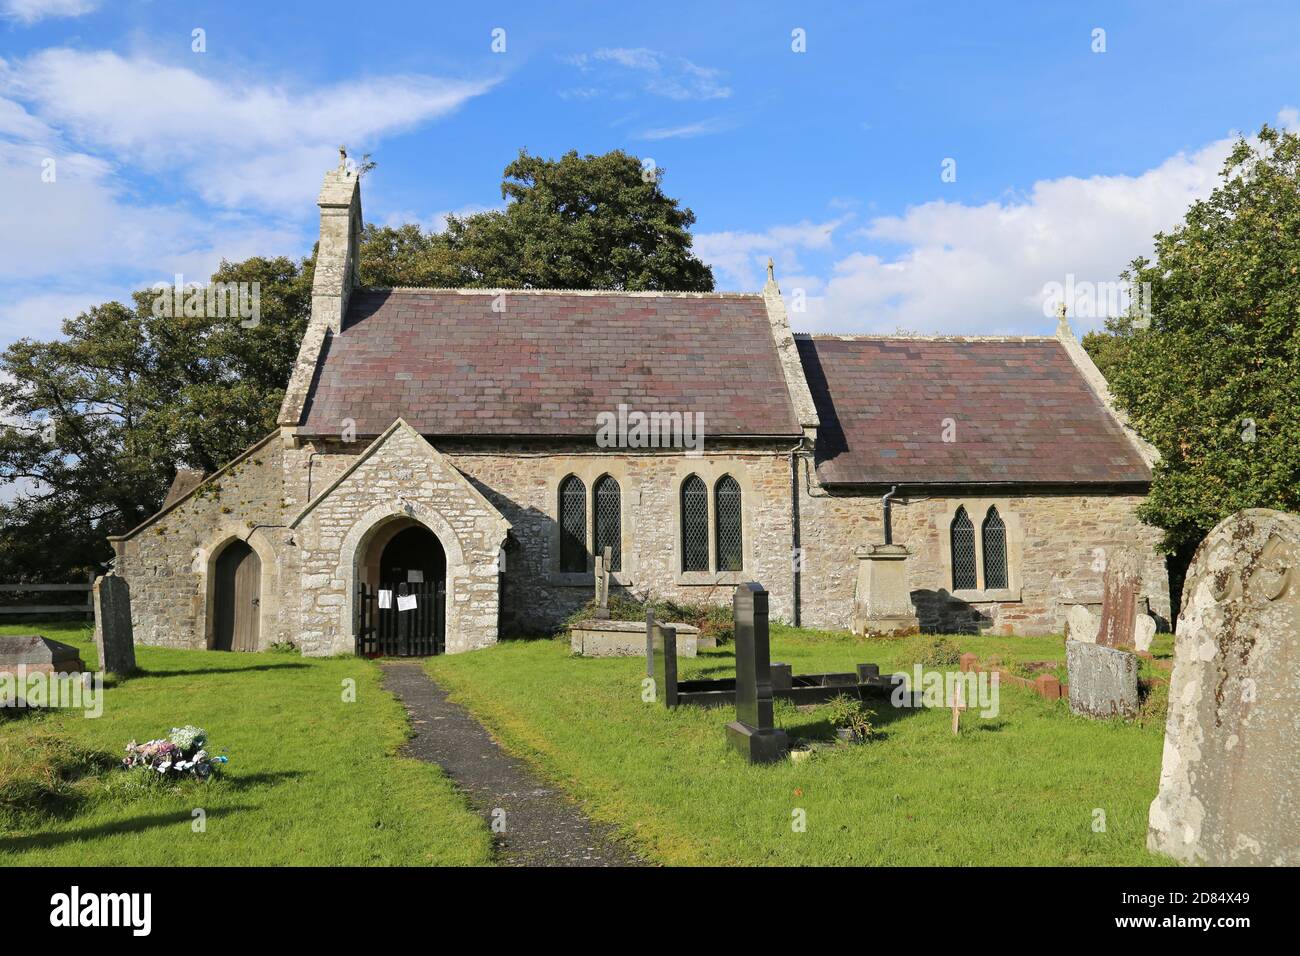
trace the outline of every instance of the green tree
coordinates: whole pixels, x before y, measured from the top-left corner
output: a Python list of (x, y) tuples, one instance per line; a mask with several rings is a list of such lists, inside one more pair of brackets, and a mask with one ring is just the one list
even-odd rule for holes
[(311, 263), (255, 258), (236, 264), (223, 263), (213, 281), (249, 284), (258, 291), (258, 320), (237, 315), (184, 315), (184, 310), (157, 308), (158, 294), (152, 290), (135, 293), (132, 308), (114, 301), (63, 322), (63, 337), (53, 341), (17, 340), (0, 355), (0, 403), (10, 420), (0, 431), (0, 477), (10, 496), (0, 507), (0, 577), (17, 581), (81, 574), (112, 556), (104, 536), (126, 531), (158, 508), (177, 466), (213, 471), (272, 429), (310, 305)]
[(1161, 452), (1150, 495), (1138, 512), (1144, 520), (1165, 530), (1163, 548), (1184, 563), (1207, 531), (1229, 514), (1251, 506), (1300, 511), (1300, 136), (1263, 127), (1255, 142), (1237, 141), (1222, 170), (1221, 181), (1209, 198), (1191, 205), (1181, 226), (1155, 237), (1154, 260), (1136, 259), (1124, 278), (1150, 289), (1150, 319), (1131, 314), (1108, 323), (1108, 334), (1090, 336), (1085, 342), (1138, 431)]
[(398, 228), (367, 226), (363, 241), (361, 272), (363, 284), (381, 286), (408, 285), (478, 287), (709, 291), (715, 286), (711, 269), (693, 254), (690, 230), (696, 216), (661, 190), (662, 169), (646, 170), (636, 158), (618, 150), (601, 155), (580, 156), (575, 150), (554, 161), (523, 152), (505, 168), (501, 190), (506, 209), (449, 218), (444, 233), (429, 234), (409, 225)]

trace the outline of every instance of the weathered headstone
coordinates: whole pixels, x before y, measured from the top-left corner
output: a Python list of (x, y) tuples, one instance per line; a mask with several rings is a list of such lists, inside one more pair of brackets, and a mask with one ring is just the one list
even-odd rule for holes
[(855, 550), (858, 566), (851, 628), (854, 634), (881, 637), (896, 637), (917, 634), (920, 629), (916, 609), (910, 598), (910, 586), (907, 562), (911, 552), (903, 545), (881, 544), (860, 547)]
[(1136, 554), (1128, 549), (1120, 549), (1107, 559), (1103, 580), (1103, 593), (1101, 615), (1096, 640), (1097, 644), (1108, 647), (1134, 647), (1134, 634), (1139, 592), (1141, 582)]
[(1069, 605), (1066, 615), (1066, 635), (1068, 639), (1088, 643), (1096, 643), (1100, 620), (1087, 605), (1080, 604)]
[(1149, 652), (1152, 643), (1157, 630), (1157, 621), (1148, 613), (1139, 613), (1135, 619), (1134, 645), (1138, 651)]
[(1066, 644), (1070, 707), (1073, 713), (1098, 718), (1117, 716), (1130, 718), (1136, 715), (1138, 706), (1138, 662), (1135, 654), (1098, 644), (1067, 640)]
[(101, 670), (119, 674), (131, 674), (136, 669), (129, 589), (126, 579), (116, 574), (108, 574), (98, 578), (93, 585), (93, 598), (95, 618), (94, 637), (99, 656), (99, 666)]
[(1296, 740), (1300, 718), (1300, 568), (1300, 515), (1253, 508), (1230, 516), (1213, 529), (1199, 547), (1186, 578), (1182, 613), (1178, 622), (1159, 792), (1149, 811), (1148, 849), (1190, 863), (1213, 865), (1300, 865), (1300, 750)]
[(736, 720), (728, 724), (726, 730), (729, 744), (753, 763), (769, 762), (781, 759), (790, 747), (786, 732), (775, 728), (774, 723), (768, 623), (768, 594), (759, 584), (751, 582), (737, 586), (733, 599), (736, 675), (735, 686)]
[(599, 620), (608, 620), (610, 615), (608, 607), (610, 575), (610, 566), (612, 562), (612, 547), (606, 546), (599, 555), (595, 556), (594, 570), (596, 607), (592, 613), (592, 617)]
[(82, 672), (84, 668), (78, 648), (38, 635), (0, 635), (0, 671), (17, 673), (20, 667), (27, 673), (69, 673)]

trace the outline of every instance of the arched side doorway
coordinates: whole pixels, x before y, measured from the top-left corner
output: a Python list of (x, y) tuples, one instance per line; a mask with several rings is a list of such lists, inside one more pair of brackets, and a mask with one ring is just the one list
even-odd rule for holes
[(358, 626), (358, 652), (368, 656), (423, 656), (442, 653), (445, 649), (447, 560), (443, 547), (436, 534), (423, 524), (409, 517), (398, 517), (378, 527), (364, 548), (357, 599), (360, 612)]
[(257, 651), (259, 639), (261, 562), (255, 551), (243, 540), (233, 540), (221, 551), (215, 562), (213, 596), (213, 650)]

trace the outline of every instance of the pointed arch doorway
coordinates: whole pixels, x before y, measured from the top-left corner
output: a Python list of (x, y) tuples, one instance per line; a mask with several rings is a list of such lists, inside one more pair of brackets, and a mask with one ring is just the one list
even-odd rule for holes
[(213, 649), (229, 651), (256, 651), (259, 645), (261, 562), (255, 551), (244, 541), (236, 539), (228, 544), (219, 554), (215, 563), (213, 602)]
[(424, 656), (443, 653), (445, 647), (446, 590), (446, 554), (436, 534), (423, 524), (410, 518), (399, 518), (378, 528), (366, 547), (358, 596), (360, 615), (357, 652), (366, 656)]

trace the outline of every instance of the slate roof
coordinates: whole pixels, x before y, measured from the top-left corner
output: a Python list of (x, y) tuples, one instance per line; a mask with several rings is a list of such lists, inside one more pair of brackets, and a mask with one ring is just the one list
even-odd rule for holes
[(299, 431), (305, 435), (339, 435), (345, 419), (354, 419), (357, 435), (379, 435), (400, 415), (423, 435), (595, 436), (598, 415), (626, 402), (631, 410), (702, 413), (705, 440), (719, 436), (799, 436), (800, 430), (782, 372), (764, 301), (760, 295), (595, 293), (516, 290), (505, 293), (504, 311), (494, 311), (492, 290), (359, 290), (353, 294), (341, 333), (334, 336), (318, 365)]
[[(1089, 387), (1062, 346), (1053, 339), (930, 339), (797, 335), (797, 347), (820, 420), (816, 453), (818, 476), (828, 484), (950, 483), (1117, 484), (1150, 482), (1150, 471), (1119, 425)], [(944, 419), (954, 419), (956, 441), (943, 442)]]

